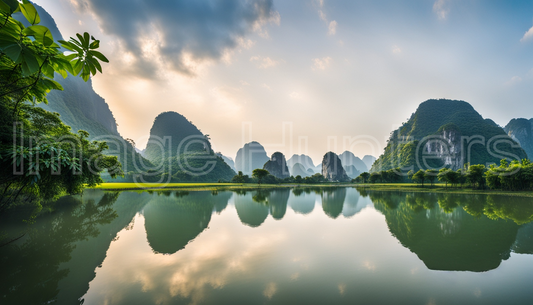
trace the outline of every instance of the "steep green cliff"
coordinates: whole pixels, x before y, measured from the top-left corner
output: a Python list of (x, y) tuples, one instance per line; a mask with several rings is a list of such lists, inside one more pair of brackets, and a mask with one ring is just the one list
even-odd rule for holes
[(519, 159), (526, 158), (526, 153), (516, 142), (508, 136), (505, 131), (491, 120), (485, 119), (469, 104), (463, 101), (441, 99), (439, 100), (429, 100), (422, 103), (408, 121), (398, 129), (392, 132), (384, 152), (372, 166), (371, 172), (391, 169), (399, 167), (408, 170), (448, 167), (455, 169), (463, 167), (465, 163), (476, 164), (498, 163), (502, 159)]
[(173, 112), (164, 112), (157, 116), (150, 131), (150, 137), (145, 152), (145, 156), (156, 165), (160, 166), (159, 170), (154, 174), (154, 182), (215, 182), (221, 180), (229, 181), (236, 174), (229, 165), (219, 156), (212, 151), (208, 136), (203, 134), (196, 126), (179, 113)]

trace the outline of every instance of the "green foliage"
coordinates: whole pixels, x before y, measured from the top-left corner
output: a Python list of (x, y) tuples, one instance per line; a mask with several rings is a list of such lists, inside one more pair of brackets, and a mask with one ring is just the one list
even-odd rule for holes
[(435, 181), (436, 179), (437, 181), (437, 176), (439, 172), (437, 170), (429, 169), (425, 171), (425, 176), (426, 180), (430, 182), (431, 186), (433, 186)]
[(263, 169), (254, 169), (252, 172), (252, 176), (258, 180), (258, 184), (261, 184), (262, 180), (270, 174), (267, 170)]
[[(88, 34), (78, 35), (79, 41), (73, 38), (68, 43), (62, 42), (63, 47), (68, 48), (69, 44), (80, 44), (79, 51), (75, 54), (66, 55), (60, 52), (49, 29), (39, 24), (40, 18), (34, 6), (28, 1), (0, 0), (0, 172), (0, 212), (6, 210), (20, 198), (29, 201), (33, 200), (39, 204), (63, 194), (79, 193), (85, 185), (95, 185), (101, 182), (100, 173), (106, 171), (113, 177), (123, 174), (116, 157), (105, 156), (103, 153), (108, 147), (105, 142), (92, 142), (87, 139), (88, 133), (83, 130), (74, 135), (68, 126), (62, 123), (58, 115), (32, 106), (38, 103), (47, 103), (47, 94), (52, 90), (63, 90), (62, 86), (53, 79), (56, 72), (66, 78), (70, 74), (79, 75), (86, 80), (97, 71), (101, 71), (101, 66), (97, 59), (107, 62), (106, 58), (95, 50), (99, 43)], [(13, 18), (12, 14), (20, 11), (30, 24), (27, 28), (20, 22)]]
[(419, 170), (412, 176), (412, 180), (419, 184), (423, 187), (426, 179), (426, 175), (425, 171), (421, 170)]
[(524, 190), (533, 190), (533, 164), (527, 159), (523, 159), (521, 162), (513, 161), (509, 164), (505, 159), (500, 161), (500, 166), (491, 165), (488, 170), (484, 173), (486, 184), (489, 188), (515, 191)]

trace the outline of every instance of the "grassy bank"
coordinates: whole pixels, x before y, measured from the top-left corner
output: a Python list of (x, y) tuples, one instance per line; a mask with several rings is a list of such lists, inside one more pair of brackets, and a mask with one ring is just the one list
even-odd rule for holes
[(311, 187), (334, 187), (353, 186), (353, 184), (338, 184), (334, 183), (326, 184), (261, 184), (249, 184), (227, 183), (103, 183), (91, 189), (99, 189), (109, 191), (147, 190), (181, 190), (185, 191), (204, 190), (233, 190), (231, 189), (240, 190), (267, 189), (278, 188)]
[(482, 190), (474, 190), (468, 187), (458, 188), (453, 188), (444, 184), (424, 185), (424, 187), (411, 183), (383, 183), (379, 184), (357, 184), (354, 186), (358, 189), (388, 191), (422, 192), (431, 193), (447, 193), (470, 194), (482, 194), (503, 195), (510, 196), (529, 197), (533, 197), (533, 191), (512, 191), (492, 190), (488, 189)]

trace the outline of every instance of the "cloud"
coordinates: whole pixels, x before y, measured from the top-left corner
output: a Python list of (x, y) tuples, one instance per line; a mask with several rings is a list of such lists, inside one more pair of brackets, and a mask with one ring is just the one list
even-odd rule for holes
[(268, 284), (267, 285), (264, 291), (263, 290), (263, 295), (269, 299), (270, 299), (275, 295), (277, 291), (277, 287), (276, 283), (272, 282)]
[(272, 89), (269, 85), (265, 84), (262, 84), (261, 87), (266, 89), (270, 91), (272, 91)]
[[(170, 70), (188, 75), (194, 75), (196, 66), (201, 63), (221, 60), (226, 52), (241, 46), (245, 48), (250, 47), (254, 44), (244, 39), (245, 35), (255, 32), (262, 33), (263, 27), (271, 22), (279, 24), (279, 14), (273, 9), (273, 0), (237, 0), (217, 1), (203, 0), (187, 1), (141, 0), (132, 1), (128, 0), (69, 0), (80, 11), (88, 11), (96, 18), (102, 31), (107, 34), (117, 37), (119, 41), (118, 45), (122, 46), (121, 52), (128, 52), (135, 55), (136, 71), (140, 74), (153, 74), (159, 69)], [(147, 41), (151, 44), (151, 53), (145, 53), (145, 45)], [(152, 67), (159, 61), (160, 67)]]
[(401, 48), (396, 45), (394, 45), (392, 49), (392, 51), (394, 54), (398, 54), (402, 52)]
[(328, 31), (328, 35), (335, 35), (336, 33), (337, 26), (337, 22), (334, 20), (329, 23)]
[(331, 62), (332, 62), (332, 58), (330, 57), (325, 57), (323, 58), (319, 58), (313, 59), (314, 66), (313, 70), (324, 70), (329, 67)]
[(254, 56), (250, 58), (251, 63), (252, 62), (256, 62), (258, 63), (258, 67), (264, 69), (277, 66), (280, 62), (272, 59), (269, 57)]
[(528, 40), (532, 38), (533, 36), (533, 27), (531, 27), (523, 36), (520, 40), (520, 42), (523, 42)]
[(302, 99), (302, 95), (300, 93), (296, 92), (292, 92), (289, 96), (291, 99), (300, 100)]
[(522, 80), (522, 78), (518, 76), (513, 76), (510, 80), (505, 83), (506, 86), (510, 86), (520, 83)]
[(319, 18), (328, 25), (328, 35), (335, 35), (338, 23), (334, 20), (330, 22), (327, 17), (325, 12), (324, 11), (324, 0), (318, 0), (317, 4), (318, 6), (318, 10)]
[(436, 0), (433, 6), (433, 10), (437, 15), (440, 20), (444, 20), (446, 19), (449, 12), (450, 11), (448, 5), (447, 0)]

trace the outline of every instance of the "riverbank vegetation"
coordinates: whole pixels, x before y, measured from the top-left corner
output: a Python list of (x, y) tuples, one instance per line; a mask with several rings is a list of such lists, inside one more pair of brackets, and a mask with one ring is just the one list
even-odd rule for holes
[(447, 168), (443, 168), (438, 171), (433, 169), (404, 172), (399, 168), (383, 171), (371, 173), (363, 173), (351, 181), (354, 183), (369, 183), (373, 184), (378, 183), (406, 183), (413, 182), (420, 187), (424, 187), (428, 182), (432, 187), (436, 181), (442, 182), (445, 188), (462, 188), (467, 187), (476, 190), (484, 190), (488, 189), (492, 190), (513, 191), (533, 191), (533, 164), (529, 159), (524, 159), (520, 162), (516, 160), (509, 162), (505, 159), (502, 159), (499, 166), (492, 164), (488, 167), (480, 164), (472, 165), (466, 164), (463, 169), (454, 170)]
[[(72, 133), (70, 128), (61, 121), (58, 114), (49, 112), (37, 107), (37, 103), (47, 103), (47, 94), (52, 90), (63, 90), (62, 86), (54, 80), (56, 74), (65, 78), (78, 76), (87, 81), (90, 76), (102, 71), (101, 62), (108, 62), (104, 55), (97, 51), (100, 42), (87, 33), (79, 34), (68, 41), (59, 41), (61, 46), (56, 43), (49, 29), (39, 24), (41, 19), (34, 6), (28, 0), (20, 1), (0, 1), (0, 213), (18, 203), (34, 203), (39, 206), (46, 201), (57, 199), (60, 195), (80, 193), (85, 185), (93, 186), (101, 182), (100, 173), (107, 172), (113, 177), (122, 175), (120, 164), (116, 157), (106, 156), (103, 152), (108, 148), (105, 142), (88, 141), (88, 132), (80, 131), (76, 134)], [(26, 26), (12, 16), (20, 11), (30, 26)], [(70, 54), (63, 54), (61, 48), (68, 50)]]

